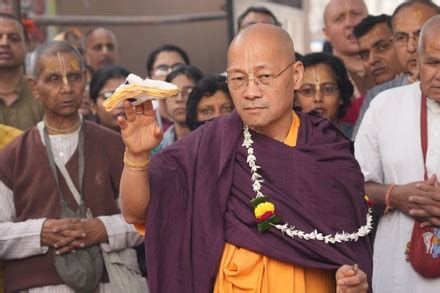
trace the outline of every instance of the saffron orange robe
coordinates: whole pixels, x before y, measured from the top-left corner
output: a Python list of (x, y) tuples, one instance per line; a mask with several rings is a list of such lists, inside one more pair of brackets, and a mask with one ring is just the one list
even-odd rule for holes
[[(266, 293), (276, 292), (289, 293), (307, 293), (324, 292), (328, 293), (335, 292), (335, 272), (325, 270), (300, 267), (271, 258), (265, 256), (246, 249), (237, 247), (226, 242), (214, 288), (214, 293), (243, 293), (247, 292)], [(284, 143), (295, 148), (297, 139), (300, 122), (299, 116), (292, 112), (293, 116), (292, 125)]]

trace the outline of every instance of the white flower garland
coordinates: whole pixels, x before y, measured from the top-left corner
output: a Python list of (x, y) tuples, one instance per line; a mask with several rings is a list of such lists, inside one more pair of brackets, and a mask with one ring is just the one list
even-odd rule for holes
[[(372, 228), (372, 212), (369, 207), (366, 219), (366, 224), (360, 227), (356, 233), (339, 232), (334, 235), (324, 235), (316, 230), (316, 229), (310, 233), (295, 229), (295, 227), (287, 223), (280, 225), (270, 224), (279, 230), (284, 234), (292, 238), (298, 238), (306, 240), (317, 240), (332, 244), (336, 243), (352, 241), (356, 241), (361, 237), (367, 236)], [(247, 149), (247, 162), (251, 170), (252, 189), (256, 194), (255, 198), (266, 197), (261, 191), (261, 185), (264, 181), (262, 177), (258, 172), (261, 167), (256, 164), (256, 157), (252, 148), (253, 142), (248, 126), (244, 124), (243, 136), (244, 134), (244, 140), (242, 145)]]

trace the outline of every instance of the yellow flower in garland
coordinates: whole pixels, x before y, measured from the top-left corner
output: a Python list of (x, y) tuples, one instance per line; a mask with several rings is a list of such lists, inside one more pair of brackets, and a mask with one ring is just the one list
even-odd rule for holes
[(257, 220), (257, 227), (260, 232), (263, 232), (269, 229), (273, 225), (281, 223), (281, 219), (275, 215), (275, 205), (269, 201), (267, 197), (259, 197), (251, 200), (251, 205), (255, 216)]
[(258, 218), (262, 217), (263, 215), (269, 212), (274, 213), (275, 211), (275, 205), (270, 202), (265, 202), (258, 204), (254, 211), (255, 217)]

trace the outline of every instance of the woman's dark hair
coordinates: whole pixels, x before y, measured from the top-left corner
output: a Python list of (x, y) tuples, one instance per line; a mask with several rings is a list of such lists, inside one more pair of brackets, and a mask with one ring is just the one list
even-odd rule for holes
[(155, 49), (149, 56), (146, 63), (146, 68), (148, 76), (152, 76), (153, 66), (156, 61), (158, 55), (163, 52), (175, 52), (180, 55), (180, 56), (184, 61), (186, 65), (190, 65), (190, 60), (187, 53), (182, 49), (176, 45), (166, 44), (167, 45), (163, 45), (160, 47)]
[(333, 55), (327, 53), (319, 52), (305, 55), (301, 60), (304, 65), (304, 68), (321, 64), (327, 65), (331, 70), (336, 81), (337, 86), (339, 90), (342, 103), (339, 108), (337, 112), (337, 117), (338, 119), (342, 118), (345, 114), (347, 109), (351, 104), (351, 99), (353, 95), (354, 91), (354, 87), (349, 78), (345, 65), (341, 59)]
[(209, 75), (199, 81), (191, 93), (188, 99), (186, 109), (186, 123), (191, 131), (199, 127), (202, 123), (197, 120), (197, 108), (199, 103), (203, 97), (207, 96), (209, 97), (214, 95), (219, 90), (225, 93), (227, 97), (231, 98), (230, 93), (228, 87), (226, 83), (226, 79), (224, 76), (216, 75)]
[(190, 65), (182, 65), (175, 69), (170, 73), (168, 75), (165, 80), (167, 82), (172, 82), (173, 79), (180, 75), (184, 75), (195, 83), (195, 84), (204, 77), (204, 74), (197, 67)]
[(90, 97), (93, 101), (95, 103), (102, 88), (104, 87), (108, 80), (115, 78), (120, 78), (125, 79), (130, 73), (126, 68), (119, 66), (109, 66), (102, 68), (93, 73), (90, 83), (89, 87), (89, 91)]

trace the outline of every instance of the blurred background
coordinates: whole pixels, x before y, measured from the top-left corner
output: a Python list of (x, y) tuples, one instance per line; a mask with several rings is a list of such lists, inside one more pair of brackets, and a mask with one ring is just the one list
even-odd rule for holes
[[(236, 17), (250, 6), (264, 6), (270, 9), (294, 38), (297, 52), (304, 53), (315, 51), (321, 51), (325, 38), (322, 32), (324, 7), (328, 0), (275, 0), (271, 1), (243, 0), (149, 0), (142, 1), (128, 0), (80, 0), (76, 1), (36, 0), (0, 0), (0, 11), (14, 13), (27, 18), (34, 47), (40, 42), (50, 39), (66, 29), (73, 29), (85, 34), (87, 30), (99, 26), (104, 26), (115, 32), (119, 46), (120, 58), (119, 62), (135, 73), (142, 76), (146, 76), (145, 61), (153, 49), (163, 44), (175, 44), (187, 51), (193, 63), (205, 73), (219, 73), (225, 71), (227, 48), (236, 31)], [(365, 0), (370, 14), (391, 13), (403, 0)], [(440, 5), (440, 1), (433, 1)]]

